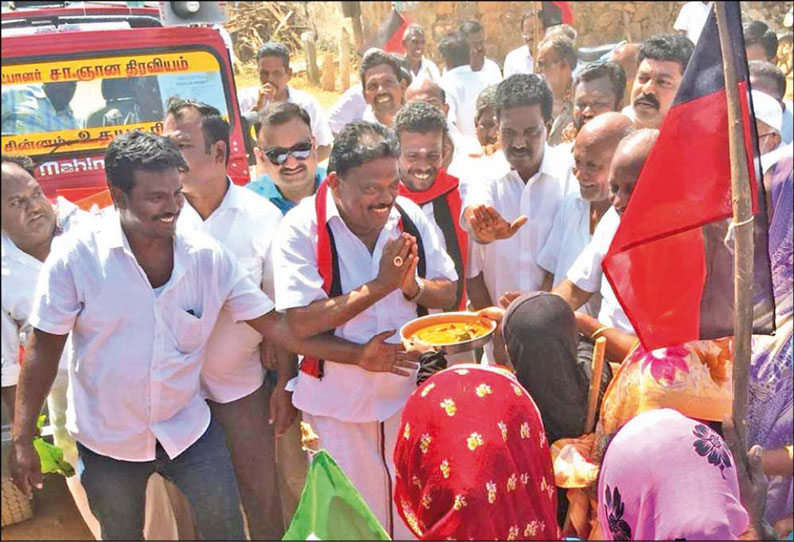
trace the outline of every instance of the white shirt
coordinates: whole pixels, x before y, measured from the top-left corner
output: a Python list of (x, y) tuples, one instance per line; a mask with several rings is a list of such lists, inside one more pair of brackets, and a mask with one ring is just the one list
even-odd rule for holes
[(501, 70), (496, 62), (485, 57), (483, 66), (480, 70), (473, 73), (483, 74), (487, 82), (487, 86), (500, 83), (503, 79)]
[(200, 373), (206, 344), (223, 307), (238, 321), (256, 318), (274, 309), (272, 301), (249, 278), (234, 256), (211, 238), (196, 232), (177, 232), (174, 238), (174, 261), (172, 275), (158, 297), (135, 257), (123, 232), (118, 215), (111, 214), (79, 235), (67, 234), (44, 263), (36, 291), (30, 323), (34, 327), (53, 334), (73, 334), (69, 370), (67, 430), (79, 442), (98, 454), (120, 460), (141, 462), (154, 460), (157, 441), (172, 459), (180, 454), (204, 433), (210, 422), (209, 407), (200, 393)]
[(530, 74), (534, 73), (534, 61), (528, 46), (524, 44), (508, 53), (505, 58), (504, 65), (504, 79), (516, 74)]
[[(571, 192), (563, 200), (555, 216), (551, 230), (537, 260), (538, 265), (554, 275), (553, 288), (564, 281), (567, 273), (578, 257), (591, 241), (590, 226), (590, 202), (584, 200), (578, 192)], [(594, 317), (598, 315), (600, 304), (600, 294), (594, 294), (581, 310)]]
[(711, 2), (705, 4), (699, 1), (692, 1), (683, 5), (673, 26), (674, 30), (686, 31), (686, 37), (696, 44), (705, 25), (706, 21), (711, 9)]
[[(24, 345), (27, 335), (31, 328), (28, 321), (31, 313), (36, 284), (43, 265), (41, 261), (18, 248), (4, 231), (0, 235), (0, 243), (2, 254), (2, 281), (0, 285), (2, 289), (2, 311), (0, 315), (2, 335), (2, 387), (17, 386), (19, 372), (18, 355), (20, 345)], [(68, 200), (59, 197), (55, 208), (59, 233), (53, 238), (53, 246), (58, 243), (64, 233), (79, 225), (83, 224), (92, 218), (89, 214), (82, 211)], [(65, 349), (59, 362), (58, 381), (65, 383), (68, 360), (67, 349)]]
[(346, 90), (331, 109), (328, 116), (331, 129), (333, 133), (339, 133), (348, 123), (362, 120), (364, 111), (367, 107), (367, 103), (363, 94), (363, 88), (361, 82)]
[[(502, 177), (488, 180), (477, 187), (469, 186), (466, 207), (482, 203), (495, 208), (506, 221), (511, 222), (525, 214), (529, 220), (510, 238), (482, 245), (482, 260), (483, 277), (493, 302), (506, 292), (517, 291), (527, 292), (541, 289), (545, 271), (537, 265), (537, 257), (546, 241), (558, 208), (566, 194), (579, 188), (571, 171), (570, 160), (563, 156), (555, 149), (546, 145), (543, 158), (537, 173), (524, 183), (516, 171), (512, 170)], [(468, 224), (462, 219), (462, 224), (470, 231)]]
[[(407, 378), (387, 373), (368, 372), (357, 366), (336, 363), (326, 360), (324, 366), (324, 377), (320, 380), (300, 371), (292, 402), (299, 409), (313, 415), (331, 417), (345, 422), (358, 423), (386, 420), (402, 408), (408, 396), (416, 387), (414, 374)], [(305, 199), (283, 218), (274, 245), (274, 271), (277, 285), (276, 306), (279, 311), (306, 306), (317, 300), (327, 298), (317, 264), (317, 221), (314, 196)], [(376, 278), (383, 247), (386, 242), (399, 236), (399, 212), (394, 207), (371, 255), (362, 241), (351, 232), (340, 216), (333, 197), (329, 193), (326, 206), (327, 221), (331, 228), (337, 249), (342, 292), (346, 293)], [(335, 330), (335, 335), (356, 343), (366, 343), (376, 334), (390, 329), (399, 330), (402, 325), (417, 317), (417, 305), (406, 300), (401, 291), (397, 289)], [(453, 263), (442, 247), (438, 232), (414, 203), (399, 196), (396, 200), (414, 222), (423, 241), (426, 258), (426, 279), (458, 280)], [(399, 333), (387, 340), (391, 343), (400, 343)]]
[(488, 73), (485, 67), (480, 72), (473, 72), (468, 64), (451, 69), (442, 76), (440, 85), (446, 91), (446, 102), (450, 107), (449, 118), (459, 132), (465, 136), (476, 138), (475, 118), (476, 114), (476, 100), (482, 90), (495, 83), (488, 78)]
[(601, 265), (619, 225), (620, 217), (611, 206), (597, 226), (590, 242), (567, 273), (567, 278), (582, 290), (593, 293), (600, 291), (602, 298), (600, 310), (597, 319), (603, 324), (631, 334), (636, 334), (631, 324), (619, 303), (607, 279), (603, 274)]
[(441, 74), (436, 64), (431, 60), (423, 57), (419, 69), (415, 74), (412, 69), (409, 69), (412, 79), (412, 83), (415, 82), (427, 79), (437, 83), (441, 80)]
[[(281, 212), (269, 200), (231, 182), (220, 206), (204, 221), (187, 200), (178, 219), (178, 228), (185, 232), (200, 231), (211, 236), (233, 253), (252, 281), (261, 287), (272, 300), (274, 295), (272, 261), (270, 254), (271, 243), (282, 217)], [(223, 308), (207, 343), (201, 375), (202, 391), (210, 400), (220, 403), (228, 403), (249, 395), (258, 389), (264, 381), (265, 371), (260, 362), (259, 347), (263, 337), (246, 323), (236, 322), (229, 310)]]
[[(324, 146), (333, 144), (333, 135), (326, 115), (316, 98), (306, 91), (292, 88), (287, 86), (287, 102), (296, 104), (302, 107), (308, 114), (310, 118), (312, 134), (315, 139), (317, 146)], [(240, 111), (245, 112), (249, 111), (256, 105), (258, 97), (259, 86), (243, 88), (238, 94), (238, 99)]]

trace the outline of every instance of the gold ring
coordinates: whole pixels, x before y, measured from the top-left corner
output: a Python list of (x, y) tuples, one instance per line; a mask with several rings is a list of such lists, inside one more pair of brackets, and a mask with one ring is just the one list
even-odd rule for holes
[(400, 267), (403, 265), (404, 261), (402, 257), (398, 256), (397, 256), (393, 259), (393, 263), (396, 267)]

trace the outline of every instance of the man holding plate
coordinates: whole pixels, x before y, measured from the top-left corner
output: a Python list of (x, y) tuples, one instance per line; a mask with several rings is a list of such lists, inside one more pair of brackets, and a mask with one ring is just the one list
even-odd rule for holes
[[(328, 178), (321, 184), (316, 195), (305, 199), (282, 220), (274, 247), (277, 310), (285, 312), (292, 330), (299, 336), (320, 328), (347, 340), (372, 336), (398, 343), (396, 330), (428, 309), (451, 307), (455, 302), (457, 274), (453, 263), (442, 247), (440, 232), (413, 202), (398, 196), (399, 174), (398, 164), (399, 144), (393, 131), (383, 126), (367, 122), (349, 123), (336, 138), (330, 157)], [(325, 447), (347, 474), (393, 539), (413, 538), (392, 509), (391, 498), (394, 473), (392, 455), (403, 405), (415, 386), (416, 363), (398, 360), (392, 363), (356, 365), (304, 357), (294, 387), (293, 402), (318, 434)]]

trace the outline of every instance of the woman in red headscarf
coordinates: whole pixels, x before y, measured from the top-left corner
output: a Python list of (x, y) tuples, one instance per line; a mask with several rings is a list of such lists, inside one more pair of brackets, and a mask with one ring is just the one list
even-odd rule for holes
[(395, 504), (404, 521), (419, 538), (424, 540), (463, 539), (485, 540), (560, 539), (556, 518), (557, 497), (547, 439), (538, 410), (530, 396), (508, 371), (477, 365), (458, 365), (433, 376), (415, 390), (406, 403), (394, 455), (396, 473)]

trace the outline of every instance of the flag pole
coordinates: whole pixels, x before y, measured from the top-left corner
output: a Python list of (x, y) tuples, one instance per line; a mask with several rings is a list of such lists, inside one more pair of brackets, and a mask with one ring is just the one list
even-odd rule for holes
[(732, 226), (735, 234), (734, 251), (734, 353), (732, 418), (741, 442), (746, 442), (746, 423), (753, 316), (753, 275), (754, 253), (752, 196), (745, 146), (742, 116), (733, 47), (727, 21), (726, 2), (714, 2), (723, 60), (727, 105), (731, 176), (733, 221)]

